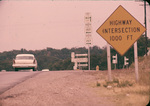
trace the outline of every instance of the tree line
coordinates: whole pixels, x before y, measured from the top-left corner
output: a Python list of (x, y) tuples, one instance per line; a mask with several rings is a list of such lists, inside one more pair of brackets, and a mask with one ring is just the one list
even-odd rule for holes
[[(37, 59), (38, 65), (38, 70), (46, 69), (53, 70), (72, 70), (74, 65), (75, 64), (71, 62), (71, 52), (75, 52), (77, 54), (83, 54), (88, 53), (88, 52), (87, 48), (83, 47), (78, 48), (74, 48), (68, 49), (69, 48), (57, 49), (56, 49), (48, 47), (46, 49), (38, 50), (28, 50), (21, 48), (23, 49), (19, 50), (5, 51), (0, 53), (0, 71), (3, 70), (13, 71), (14, 70), (12, 66), (13, 62), (13, 60), (17, 54), (34, 54), (36, 59)], [(90, 47), (90, 53), (91, 51), (90, 60), (91, 61), (90, 64), (91, 70), (95, 70), (97, 65), (100, 67), (100, 70), (107, 70), (107, 48), (105, 47), (101, 48), (97, 46), (92, 46), (94, 47)], [(125, 55), (128, 59), (129, 57), (129, 65), (131, 65), (134, 60), (134, 50), (133, 45), (126, 53), (124, 56), (120, 56), (112, 47), (111, 50), (111, 56), (118, 54), (118, 60), (117, 69), (119, 69), (123, 68), (124, 61), (124, 57)], [(144, 34), (138, 41), (138, 56), (144, 56), (146, 52), (145, 51), (145, 39)], [(150, 47), (150, 39), (148, 39), (148, 47)], [(112, 69), (114, 69), (114, 65), (112, 63)], [(88, 67), (84, 67), (83, 69), (88, 69)], [(111, 60), (112, 62), (112, 59)]]

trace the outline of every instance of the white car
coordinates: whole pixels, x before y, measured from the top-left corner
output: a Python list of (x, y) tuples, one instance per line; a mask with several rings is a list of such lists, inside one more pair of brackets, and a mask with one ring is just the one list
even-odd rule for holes
[(18, 54), (14, 60), (13, 61), (13, 65), (12, 65), (16, 72), (17, 71), (21, 69), (33, 69), (33, 71), (36, 71), (37, 69), (37, 61), (34, 56), (33, 54)]

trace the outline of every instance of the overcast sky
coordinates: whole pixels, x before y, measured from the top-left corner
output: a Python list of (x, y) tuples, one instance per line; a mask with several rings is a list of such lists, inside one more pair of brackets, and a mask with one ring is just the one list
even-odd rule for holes
[[(22, 48), (29, 50), (35, 50), (44, 49), (50, 47), (57, 49), (77, 47), (86, 47), (85, 42), (85, 36), (84, 29), (85, 25), (84, 20), (84, 16), (86, 12), (90, 12), (92, 16), (92, 34), (93, 42), (92, 46), (95, 45), (102, 47), (106, 45), (106, 41), (98, 34), (97, 35), (96, 31), (101, 25), (114, 11), (120, 4), (139, 21), (144, 26), (144, 7), (142, 6), (143, 2), (127, 1), (65, 1), (33, 0), (19, 0), (21, 1), (15, 0), (5, 1), (0, 1), (0, 52), (14, 50), (19, 50)], [(147, 5), (147, 34), (150, 39), (150, 7)]]

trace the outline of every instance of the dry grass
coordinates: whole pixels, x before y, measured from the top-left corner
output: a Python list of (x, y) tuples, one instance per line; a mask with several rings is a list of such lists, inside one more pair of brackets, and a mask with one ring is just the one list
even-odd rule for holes
[[(96, 81), (96, 86), (99, 86), (97, 92), (100, 96), (108, 97), (112, 98), (110, 100), (115, 103), (119, 106), (146, 106), (148, 103), (150, 99), (150, 56), (146, 56), (148, 57), (140, 57), (139, 60), (139, 79), (138, 83), (135, 81), (134, 62), (129, 69), (116, 70), (112, 70), (112, 81), (107, 81), (107, 71), (103, 71), (103, 72), (100, 71), (95, 74), (92, 74), (96, 77), (97, 83)], [(113, 86), (112, 87), (111, 89), (106, 88), (109, 86)]]

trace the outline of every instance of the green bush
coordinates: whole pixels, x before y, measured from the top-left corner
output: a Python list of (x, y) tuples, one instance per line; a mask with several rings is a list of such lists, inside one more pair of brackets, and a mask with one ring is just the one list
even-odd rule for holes
[(97, 87), (102, 85), (97, 81), (97, 85), (96, 83)]
[(115, 78), (114, 77), (113, 81), (104, 81), (106, 82), (102, 85), (105, 87), (110, 86), (108, 85), (115, 87), (124, 87), (133, 86), (133, 82), (127, 80), (119, 81), (119, 79)]
[(113, 83), (119, 83), (119, 79), (115, 78), (113, 79)]
[(121, 81), (118, 85), (118, 87), (124, 87), (133, 86), (133, 83), (127, 80), (123, 81)]

